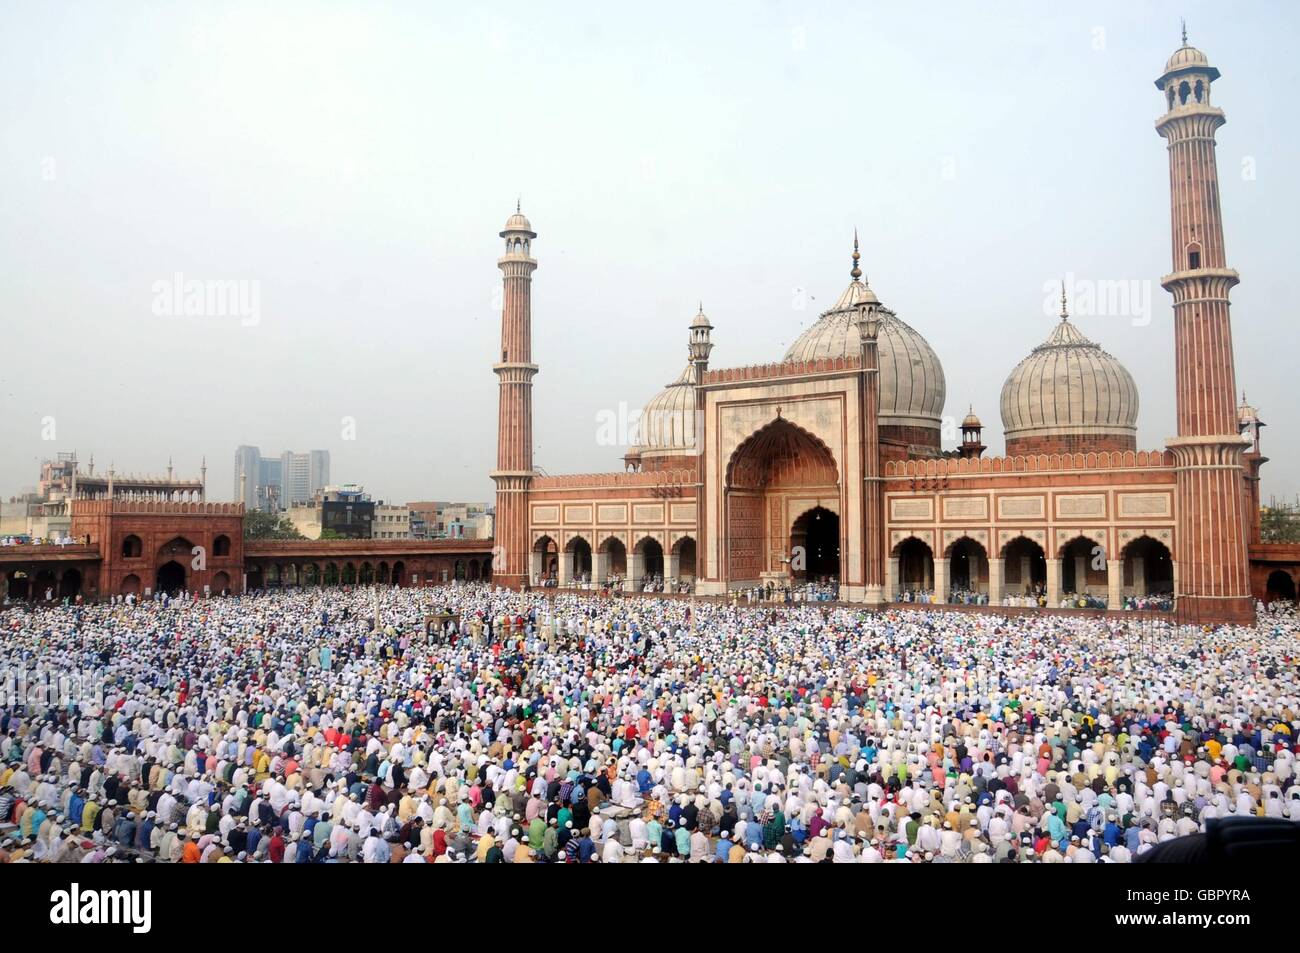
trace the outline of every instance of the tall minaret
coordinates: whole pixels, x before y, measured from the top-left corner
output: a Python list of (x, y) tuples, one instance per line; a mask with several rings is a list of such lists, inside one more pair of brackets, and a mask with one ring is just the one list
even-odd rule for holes
[[(862, 508), (863, 600), (870, 605), (881, 605), (885, 600), (884, 537), (885, 533), (883, 491), (880, 473), (879, 420), (880, 392), (878, 348), (878, 337), (882, 316), (878, 299), (867, 283), (863, 282), (857, 305), (857, 320), (861, 360), (861, 434), (863, 487)], [(862, 277), (857, 231), (855, 227), (850, 276), (855, 286)]]
[(496, 467), (491, 474), (497, 488), (494, 534), (493, 583), (518, 589), (527, 586), (531, 580), (528, 507), (528, 495), (533, 475), (532, 380), (538, 369), (531, 361), (531, 276), (538, 264), (531, 256), (531, 240), (537, 238), (528, 219), (520, 212), (519, 205), (500, 233), (505, 242), (505, 252), (497, 263), (503, 274), (503, 299), (500, 361), (493, 366), (499, 380), (498, 450)]
[(1225, 121), (1223, 111), (1211, 105), (1211, 85), (1220, 75), (1201, 51), (1187, 45), (1185, 27), (1182, 46), (1173, 53), (1156, 85), (1163, 94), (1167, 111), (1156, 123), (1157, 132), (1169, 143), (1173, 269), (1161, 284), (1173, 295), (1176, 357), (1177, 436), (1167, 442), (1175, 456), (1177, 505), (1175, 594), (1179, 616), (1196, 620), (1249, 621), (1254, 619), (1247, 560), (1242, 455), (1247, 443), (1239, 434), (1228, 293), (1240, 278), (1226, 265), (1215, 153), (1215, 133)]

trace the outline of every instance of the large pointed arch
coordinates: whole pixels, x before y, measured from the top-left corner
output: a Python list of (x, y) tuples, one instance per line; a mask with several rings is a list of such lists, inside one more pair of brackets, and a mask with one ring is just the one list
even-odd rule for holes
[(739, 444), (729, 459), (726, 471), (726, 487), (755, 489), (784, 485), (831, 486), (839, 483), (838, 467), (830, 448), (817, 436), (784, 418), (779, 417), (752, 434)]
[(751, 434), (736, 447), (726, 465), (724, 485), (724, 521), (725, 573), (729, 585), (759, 584), (763, 579), (788, 578), (792, 561), (791, 523), (799, 514), (788, 512), (796, 497), (831, 500), (842, 511), (843, 493), (838, 465), (830, 448), (818, 437), (793, 422), (779, 416)]

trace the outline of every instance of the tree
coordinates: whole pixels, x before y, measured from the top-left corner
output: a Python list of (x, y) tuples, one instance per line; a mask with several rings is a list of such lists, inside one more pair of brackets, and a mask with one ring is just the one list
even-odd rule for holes
[(244, 539), (262, 540), (289, 539), (305, 539), (306, 537), (299, 533), (288, 518), (275, 513), (270, 513), (260, 510), (246, 511), (244, 522)]
[(1274, 503), (1261, 508), (1261, 537), (1264, 542), (1273, 543), (1291, 543), (1300, 542), (1300, 515), (1295, 506), (1284, 503)]

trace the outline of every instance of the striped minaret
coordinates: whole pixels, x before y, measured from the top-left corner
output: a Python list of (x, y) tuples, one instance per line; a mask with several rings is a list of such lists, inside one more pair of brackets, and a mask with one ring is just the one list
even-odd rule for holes
[(1176, 460), (1177, 520), (1175, 547), (1177, 613), (1187, 620), (1251, 622), (1254, 616), (1247, 561), (1242, 454), (1246, 445), (1238, 430), (1229, 294), (1240, 278), (1226, 263), (1215, 153), (1215, 134), (1225, 121), (1223, 111), (1211, 104), (1211, 84), (1220, 77), (1201, 51), (1187, 45), (1185, 28), (1182, 46), (1173, 54), (1157, 83), (1168, 111), (1156, 122), (1157, 131), (1169, 144), (1173, 270), (1161, 283), (1173, 296), (1176, 353), (1177, 435), (1168, 442)]
[(528, 495), (534, 471), (532, 453), (532, 379), (539, 369), (531, 361), (531, 276), (538, 264), (531, 256), (531, 242), (537, 235), (518, 207), (499, 234), (505, 240), (505, 252), (497, 263), (503, 274), (503, 298), (500, 359), (493, 368), (499, 379), (498, 449), (496, 467), (490, 474), (497, 486), (494, 528), (493, 583), (514, 588), (525, 588), (531, 580), (528, 510)]

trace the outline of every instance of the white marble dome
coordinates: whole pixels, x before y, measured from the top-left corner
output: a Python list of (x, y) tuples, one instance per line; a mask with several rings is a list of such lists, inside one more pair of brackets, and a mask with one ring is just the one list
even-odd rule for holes
[(1184, 42), (1184, 45), (1174, 52), (1167, 62), (1165, 72), (1195, 67), (1208, 67), (1208, 60), (1204, 53), (1198, 49), (1190, 46)]
[[(881, 307), (882, 320), (878, 336), (878, 354), (880, 381), (880, 425), (939, 427), (946, 397), (946, 383), (941, 363), (924, 337), (887, 308)], [(796, 361), (853, 356), (860, 354), (860, 341), (856, 318), (858, 304), (877, 302), (877, 298), (865, 281), (855, 278), (832, 308), (827, 311), (790, 346), (782, 360)]]
[(668, 385), (645, 405), (640, 420), (640, 452), (644, 455), (658, 452), (693, 450), (696, 445), (695, 375), (693, 366), (689, 364), (679, 377)]
[(1044, 343), (1040, 344), (1011, 372), (1001, 392), (1001, 415), (1006, 438), (1097, 435), (1119, 435), (1135, 438), (1139, 400), (1135, 382), (1119, 360), (1085, 337), (1064, 315)]

